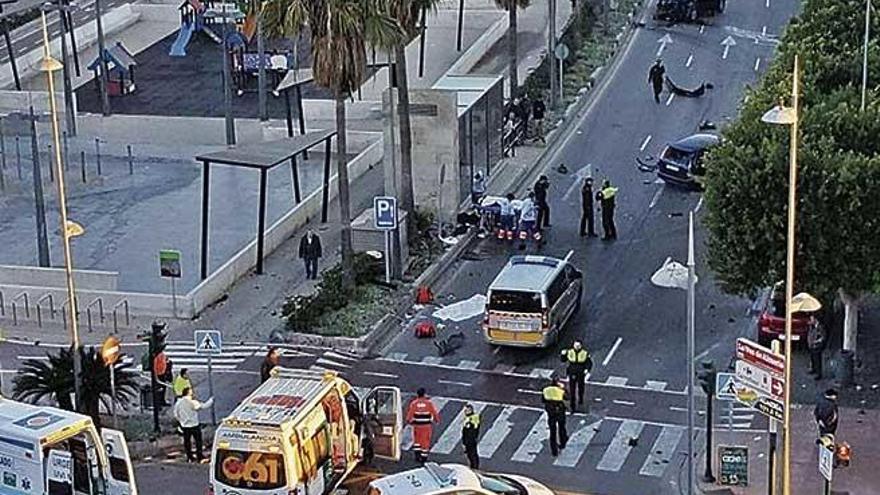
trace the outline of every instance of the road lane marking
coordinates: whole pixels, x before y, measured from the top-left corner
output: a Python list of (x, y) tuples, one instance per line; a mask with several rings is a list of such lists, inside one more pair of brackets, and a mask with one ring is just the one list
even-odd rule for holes
[(663, 427), (661, 431), (654, 443), (649, 454), (639, 472), (640, 475), (656, 477), (662, 476), (674, 454), (675, 450), (685, 431), (684, 427)]
[(359, 361), (359, 358), (352, 356), (347, 356), (333, 351), (329, 351), (324, 355), (326, 356), (338, 359), (350, 361)]
[(669, 106), (674, 98), (675, 94), (671, 92), (665, 104), (667, 106)]
[(770, 0), (765, 0), (765, 6), (766, 8), (770, 8)]
[(690, 67), (693, 61), (693, 54), (690, 54), (686, 62), (685, 67), (688, 68)]
[(543, 448), (543, 444), (549, 437), (548, 416), (545, 410), (535, 422), (527, 435), (511, 458), (512, 461), (521, 462), (532, 463)]
[(709, 353), (722, 344), (718, 342), (703, 351), (695, 357), (695, 361), (699, 361), (706, 357)]
[(767, 27), (765, 24), (762, 28), (762, 37), (766, 37), (767, 35)]
[(614, 386), (620, 386), (624, 385), (628, 382), (628, 378), (624, 377), (614, 376), (609, 376), (606, 380), (606, 384)]
[(698, 213), (701, 208), (703, 204), (704, 197), (702, 195), (699, 199), (694, 211), (694, 213)]
[(517, 392), (520, 393), (527, 394), (542, 395), (542, 392), (537, 390), (525, 389), (517, 389)]
[(343, 363), (339, 363), (335, 361), (323, 358), (317, 358), (316, 363), (339, 368), (347, 369), (351, 367), (351, 365)]
[(620, 426), (606, 451), (596, 467), (597, 470), (616, 472), (620, 470), (632, 449), (630, 444), (630, 440), (638, 437), (644, 427), (645, 423), (641, 421), (631, 420), (624, 420)]
[[(576, 172), (573, 182), (566, 191), (563, 197), (563, 201), (567, 201), (572, 194), (580, 188), (584, 179), (589, 176), (592, 176), (592, 164), (587, 164)], [(495, 348), (500, 350), (500, 346)]]
[(640, 151), (644, 151), (652, 139), (652, 135), (648, 134), (645, 138), (643, 142), (640, 147)]
[(516, 409), (514, 406), (505, 406), (490, 427), (483, 436), (478, 445), (478, 452), (481, 457), (486, 459), (491, 458), (511, 431), (513, 423), (508, 420)]
[(373, 376), (381, 378), (394, 379), (398, 379), (399, 377), (400, 376), (394, 374), (375, 372), (369, 371), (365, 371), (361, 373), (369, 376)]
[(614, 399), (616, 400), (612, 400), (613, 403), (619, 405), (631, 406), (635, 406), (635, 402), (631, 401), (620, 400)]
[(395, 361), (405, 361), (408, 355), (407, 353), (397, 352), (393, 352), (388, 354), (387, 358), (390, 360)]
[(468, 369), (473, 370), (477, 369), (480, 363), (479, 361), (469, 360), (462, 360), (458, 363), (458, 367), (464, 369)]
[(622, 337), (618, 337), (608, 354), (605, 358), (602, 363), (603, 367), (607, 366), (613, 356), (619, 347), (622, 341)]
[(515, 365), (506, 364), (500, 363), (498, 363), (493, 369), (493, 371), (498, 372), (505, 374), (508, 374), (513, 372), (515, 368)]
[(754, 66), (754, 70), (756, 73), (759, 69), (760, 61), (761, 61), (760, 57), (757, 57)]
[(602, 421), (601, 419), (593, 423), (587, 425), (576, 432), (570, 437), (565, 449), (561, 450), (558, 457), (553, 461), (554, 466), (567, 467), (575, 467), (584, 453), (601, 426)]
[(470, 387), (473, 385), (472, 384), (465, 382), (458, 381), (454, 381), (438, 379), (437, 382), (438, 383), (452, 385), (462, 386), (466, 387)]
[(659, 187), (653, 196), (651, 201), (649, 205), (649, 210), (654, 208), (659, 200), (660, 197), (665, 189), (665, 187)]
[(645, 388), (649, 390), (662, 391), (666, 388), (668, 382), (661, 381), (647, 380), (646, 383)]
[(530, 371), (529, 376), (533, 378), (543, 378), (550, 379), (554, 373), (553, 369), (535, 368)]
[[(455, 448), (459, 443), (461, 439), (461, 430), (465, 419), (464, 407), (462, 407), (456, 416), (439, 437), (430, 451), (433, 453), (448, 454), (452, 453)], [(481, 413), (487, 404), (480, 402), (470, 402), (477, 414)]]
[(432, 365), (440, 364), (442, 362), (442, 358), (441, 358), (437, 356), (427, 356), (422, 359), (422, 363)]
[(705, 25), (701, 25), (699, 31), (700, 34), (703, 34), (704, 33)]

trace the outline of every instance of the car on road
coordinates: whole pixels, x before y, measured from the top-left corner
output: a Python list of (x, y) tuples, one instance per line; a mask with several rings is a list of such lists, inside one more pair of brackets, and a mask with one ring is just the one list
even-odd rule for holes
[(726, 6), (726, 0), (658, 0), (654, 16), (655, 19), (671, 22), (697, 22), (702, 18), (710, 17), (723, 12)]
[(703, 161), (706, 151), (720, 142), (720, 138), (716, 135), (707, 133), (697, 133), (666, 145), (658, 161), (657, 168), (657, 176), (666, 183), (698, 189), (702, 189), (702, 181), (705, 171)]
[(428, 462), (423, 467), (385, 476), (369, 483), (368, 495), (553, 495), (552, 491), (542, 484), (529, 478), (517, 475), (488, 473), (474, 470), (466, 466), (457, 464), (439, 464)]
[[(784, 339), (785, 327), (785, 307), (784, 284), (780, 281), (770, 289), (766, 291), (760, 301), (757, 325), (757, 339), (760, 344), (769, 347), (774, 339)], [(792, 313), (792, 343), (805, 341), (810, 322), (810, 317), (802, 313)]]
[(564, 260), (547, 256), (512, 256), (489, 286), (483, 325), (484, 337), (490, 344), (523, 347), (548, 347), (557, 341), (562, 330), (573, 315), (579, 311), (583, 292), (583, 274), (568, 261), (573, 253), (569, 252)]

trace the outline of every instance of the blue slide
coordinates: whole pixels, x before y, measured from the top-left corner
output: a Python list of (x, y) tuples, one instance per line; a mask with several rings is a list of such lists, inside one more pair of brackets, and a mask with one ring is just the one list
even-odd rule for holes
[(178, 35), (170, 50), (169, 55), (175, 57), (182, 57), (186, 55), (185, 49), (191, 38), (194, 28), (193, 23), (186, 23), (181, 25)]

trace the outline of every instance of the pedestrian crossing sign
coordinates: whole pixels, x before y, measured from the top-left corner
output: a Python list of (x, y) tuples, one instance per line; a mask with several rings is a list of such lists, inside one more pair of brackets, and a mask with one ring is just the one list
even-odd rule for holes
[(719, 372), (716, 376), (716, 399), (721, 400), (735, 400), (737, 395), (736, 390), (736, 378), (734, 373)]
[(200, 354), (220, 354), (222, 351), (222, 337), (220, 331), (216, 330), (196, 330), (194, 333), (195, 353)]

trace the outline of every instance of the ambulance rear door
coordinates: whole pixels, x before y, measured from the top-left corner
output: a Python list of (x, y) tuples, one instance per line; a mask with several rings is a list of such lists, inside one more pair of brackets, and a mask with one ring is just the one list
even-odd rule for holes
[(101, 429), (101, 436), (106, 450), (109, 463), (108, 475), (109, 495), (138, 495), (130, 453), (124, 435), (121, 431), (105, 428)]
[(401, 393), (399, 387), (379, 386), (371, 389), (361, 402), (365, 421), (374, 434), (374, 452), (376, 456), (397, 461), (401, 456), (401, 445), (400, 445), (403, 420), (402, 416)]

